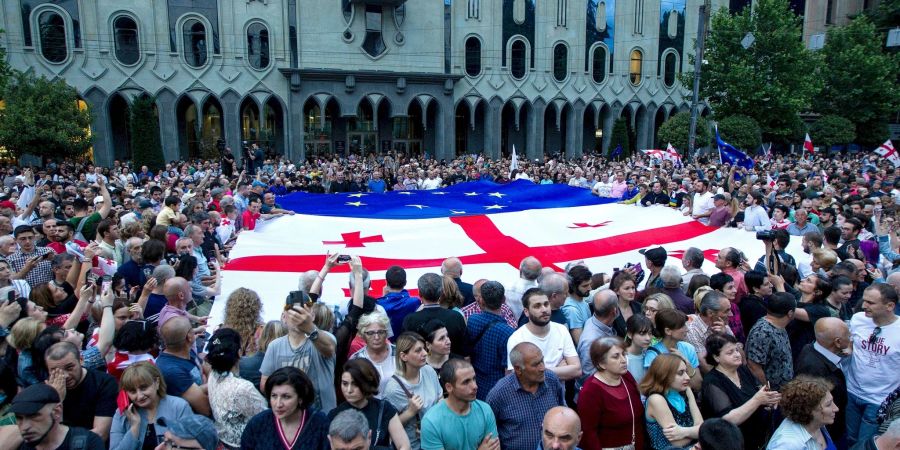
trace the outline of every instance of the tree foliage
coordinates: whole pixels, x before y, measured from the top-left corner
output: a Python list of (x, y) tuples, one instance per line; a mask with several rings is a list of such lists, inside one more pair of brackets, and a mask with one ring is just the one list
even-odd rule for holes
[(6, 105), (0, 113), (0, 144), (19, 157), (26, 154), (59, 158), (81, 156), (90, 148), (92, 140), (89, 129), (92, 119), (89, 109), (79, 109), (77, 91), (62, 80), (50, 80), (44, 77), (39, 78), (31, 74), (16, 72), (10, 79), (3, 95)]
[[(665, 143), (670, 143), (677, 149), (686, 152), (689, 147), (690, 112), (680, 112), (670, 117), (659, 129), (657, 139), (661, 146)], [(706, 119), (698, 116), (696, 128), (696, 136), (695, 147), (700, 148), (705, 147), (710, 141), (709, 125)]]
[(900, 0), (881, 0), (875, 8), (871, 8), (866, 11), (866, 15), (880, 28), (891, 28), (900, 26)]
[(622, 154), (618, 158), (623, 158), (629, 155), (631, 151), (629, 132), (625, 117), (621, 117), (616, 119), (613, 125), (612, 133), (609, 150), (610, 156), (614, 153), (617, 146), (621, 146), (622, 150)]
[(135, 99), (130, 107), (131, 145), (133, 156), (134, 166), (139, 167), (145, 165), (153, 171), (163, 168), (165, 164), (159, 132), (159, 123), (157, 113), (155, 109), (155, 100), (147, 96), (142, 96)]
[[(6, 60), (6, 54), (4, 50), (0, 48), (0, 95), (1, 97), (8, 83), (9, 78), (12, 72)], [(0, 34), (4, 34), (6, 32), (2, 29), (0, 29)]]
[(733, 115), (718, 121), (718, 129), (721, 138), (733, 146), (751, 155), (755, 153), (755, 150), (762, 144), (762, 134), (760, 126), (753, 118), (743, 115)]
[[(712, 17), (701, 82), (701, 95), (708, 99), (717, 118), (741, 114), (751, 117), (759, 124), (767, 141), (789, 142), (801, 124), (797, 114), (809, 108), (812, 98), (821, 90), (821, 81), (810, 71), (818, 65), (818, 56), (806, 49), (801, 38), (801, 19), (789, 9), (788, 0), (758, 0), (752, 9), (748, 8), (733, 16), (725, 9), (716, 12)], [(746, 50), (741, 42), (749, 31), (756, 41)], [(688, 87), (692, 81), (692, 73), (686, 73), (683, 82)]]
[(810, 128), (809, 132), (811, 138), (815, 144), (830, 147), (834, 145), (840, 145), (852, 143), (856, 137), (855, 124), (848, 119), (844, 117), (836, 115), (826, 115), (819, 118)]
[(897, 83), (897, 74), (900, 70), (900, 54), (885, 52), (882, 46), (885, 36), (877, 31), (876, 26), (865, 16), (858, 16), (846, 26), (829, 29), (823, 51), (823, 64), (820, 71), (820, 76), (824, 82), (824, 90), (814, 100), (815, 110), (822, 114), (844, 116), (856, 125), (868, 126), (874, 121), (882, 120), (900, 107), (900, 87)]

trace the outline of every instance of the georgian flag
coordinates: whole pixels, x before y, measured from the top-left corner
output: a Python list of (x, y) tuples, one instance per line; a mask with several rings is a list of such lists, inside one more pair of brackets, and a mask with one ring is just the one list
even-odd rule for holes
[[(287, 293), (296, 289), (302, 272), (321, 269), (328, 253), (359, 255), (373, 282), (369, 295), (379, 298), (385, 285), (385, 270), (396, 264), (407, 270), (407, 289), (415, 290), (417, 278), (428, 272), (439, 273), (442, 260), (453, 255), (460, 258), (464, 267), (462, 279), (470, 283), (484, 277), (507, 285), (518, 278), (519, 263), (527, 256), (536, 256), (544, 266), (562, 272), (568, 264), (583, 261), (593, 271), (610, 273), (628, 263), (646, 263), (639, 250), (662, 245), (669, 253), (669, 264), (681, 268), (680, 256), (690, 246), (703, 250), (708, 260), (703, 268), (713, 274), (716, 253), (723, 247), (738, 247), (754, 262), (765, 250), (752, 231), (710, 228), (665, 206), (646, 207), (619, 204), (613, 199), (597, 198), (589, 190), (557, 184), (539, 185), (523, 180), (502, 185), (486, 182), (468, 182), (433, 191), (397, 191), (384, 194), (366, 193), (317, 194), (294, 193), (277, 199), (281, 206), (298, 214), (258, 222), (255, 230), (240, 233), (224, 273), (222, 293), (212, 307), (211, 326), (221, 323), (229, 294), (239, 286), (255, 290), (264, 301), (264, 320), (279, 320)], [(345, 312), (350, 293), (348, 282), (349, 265), (344, 264), (334, 267), (324, 283), (322, 301)]]
[(898, 155), (890, 139), (886, 141), (886, 142), (873, 151), (877, 154), (881, 156), (889, 161), (893, 164), (895, 168), (900, 166), (900, 155)]
[(814, 147), (810, 137), (808, 133), (806, 133), (805, 140), (803, 146), (804, 150), (810, 154), (814, 154)]

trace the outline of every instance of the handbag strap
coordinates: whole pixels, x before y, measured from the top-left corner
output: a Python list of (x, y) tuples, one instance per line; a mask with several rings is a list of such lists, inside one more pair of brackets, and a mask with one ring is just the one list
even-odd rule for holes
[(499, 322), (498, 320), (494, 320), (489, 324), (484, 327), (476, 337), (472, 343), (472, 348), (477, 347), (478, 344), (486, 333), (488, 331)]

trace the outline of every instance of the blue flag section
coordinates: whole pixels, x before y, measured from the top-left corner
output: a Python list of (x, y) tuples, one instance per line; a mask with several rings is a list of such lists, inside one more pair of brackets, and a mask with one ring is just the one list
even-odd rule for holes
[(602, 198), (592, 195), (589, 189), (577, 188), (566, 185), (538, 185), (526, 180), (520, 180), (507, 184), (498, 184), (490, 182), (467, 182), (436, 190), (393, 191), (384, 194), (368, 193), (315, 194), (294, 193), (278, 198), (277, 202), (282, 208), (308, 215), (354, 217), (380, 219), (419, 219), (479, 215), (535, 209), (561, 208), (613, 203), (619, 199)]
[(747, 169), (751, 169), (754, 167), (755, 163), (752, 158), (721, 139), (717, 127), (716, 130), (716, 141), (722, 163), (728, 163), (734, 166), (742, 167)]

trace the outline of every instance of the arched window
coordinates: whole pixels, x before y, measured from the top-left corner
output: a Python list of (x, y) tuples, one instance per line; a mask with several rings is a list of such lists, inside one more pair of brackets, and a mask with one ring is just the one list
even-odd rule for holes
[(605, 81), (607, 74), (607, 52), (605, 48), (601, 46), (594, 47), (592, 54), (592, 78), (595, 83), (601, 83)]
[(664, 62), (664, 80), (665, 86), (670, 88), (674, 85), (676, 77), (677, 63), (677, 57), (675, 52), (670, 52), (665, 55)]
[(140, 51), (138, 35), (138, 28), (136, 23), (131, 17), (125, 16), (121, 16), (115, 19), (114, 24), (115, 55), (119, 62), (125, 65), (132, 65), (138, 62), (140, 58)]
[(467, 75), (471, 77), (477, 77), (481, 72), (481, 43), (479, 39), (475, 37), (469, 37), (465, 43), (465, 70)]
[(38, 21), (41, 53), (46, 60), (53, 63), (60, 63), (66, 60), (68, 56), (66, 29), (65, 21), (61, 15), (54, 11), (47, 11), (40, 14)]
[(526, 46), (523, 40), (515, 40), (511, 46), (510, 67), (511, 73), (514, 78), (520, 79), (524, 77), (526, 72)]
[(635, 49), (631, 52), (630, 59), (630, 80), (633, 85), (639, 85), (642, 80), (642, 68), (643, 56), (641, 50)]
[(208, 56), (206, 31), (203, 23), (195, 19), (190, 19), (185, 22), (183, 26), (183, 37), (184, 57), (187, 64), (192, 67), (197, 68), (204, 66), (206, 64)]
[(256, 69), (263, 69), (269, 66), (270, 59), (269, 38), (268, 29), (261, 23), (257, 22), (250, 25), (247, 32), (247, 56), (249, 64)]
[(554, 47), (553, 70), (554, 77), (556, 81), (564, 81), (567, 75), (567, 56), (568, 52), (565, 44), (559, 43)]

